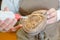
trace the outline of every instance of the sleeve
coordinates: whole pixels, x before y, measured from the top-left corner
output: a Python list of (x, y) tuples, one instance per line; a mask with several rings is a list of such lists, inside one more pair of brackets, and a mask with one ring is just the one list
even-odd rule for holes
[(60, 19), (60, 0), (59, 1), (59, 7), (57, 11), (57, 21), (59, 21)]
[(18, 12), (19, 8), (19, 0), (2, 0), (1, 10), (4, 10), (5, 7), (8, 7), (10, 11), (14, 12), (14, 13)]
[(59, 21), (60, 19), (60, 9), (58, 10), (57, 11), (57, 21)]

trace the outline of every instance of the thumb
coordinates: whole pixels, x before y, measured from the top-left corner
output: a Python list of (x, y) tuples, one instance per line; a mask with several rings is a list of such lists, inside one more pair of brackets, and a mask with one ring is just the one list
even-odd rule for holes
[(16, 26), (12, 28), (11, 27), (11, 31), (16, 31), (22, 27), (22, 25), (20, 24)]

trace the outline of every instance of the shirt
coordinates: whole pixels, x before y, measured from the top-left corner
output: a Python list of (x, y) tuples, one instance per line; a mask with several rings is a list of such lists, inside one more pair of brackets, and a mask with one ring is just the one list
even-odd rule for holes
[(1, 10), (4, 10), (5, 7), (8, 7), (10, 11), (14, 12), (14, 13), (18, 12), (19, 8), (19, 1), (21, 0), (2, 0)]
[[(23, 0), (2, 0), (1, 10), (4, 10), (5, 7), (8, 7), (10, 11), (13, 11), (11, 12), (17, 13), (19, 10), (19, 6), (20, 6), (19, 2)], [(60, 0), (59, 1), (59, 9), (57, 11), (57, 21), (60, 20), (60, 11), (59, 13), (60, 9)]]

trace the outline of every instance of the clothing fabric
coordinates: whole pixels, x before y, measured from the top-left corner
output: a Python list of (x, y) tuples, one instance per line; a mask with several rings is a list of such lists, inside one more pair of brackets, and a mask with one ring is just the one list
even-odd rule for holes
[[(5, 7), (8, 7), (10, 11), (15, 12), (13, 13), (17, 13), (19, 10), (19, 8), (20, 4), (19, 3), (24, 0), (16, 0), (18, 1), (14, 0), (2, 0), (1, 10), (4, 10)], [(57, 21), (60, 20), (60, 12), (58, 12), (57, 15)], [(58, 11), (60, 11), (60, 0), (59, 1), (59, 6)]]
[[(60, 21), (57, 22), (57, 24), (56, 23), (50, 24), (50, 25), (47, 25), (47, 27), (46, 27), (45, 31), (40, 33), (41, 34), (43, 33), (43, 35), (45, 35), (44, 33), (46, 33), (46, 39), (45, 40), (58, 40), (59, 38), (56, 37), (60, 37), (58, 36), (59, 35), (59, 28), (60, 28), (59, 26), (60, 26)], [(22, 0), (2, 0), (1, 10), (4, 10), (5, 7), (8, 7), (10, 9), (10, 11), (12, 11), (12, 12), (17, 13), (19, 11), (19, 7), (20, 5), (19, 5), (19, 2), (21, 2)], [(17, 33), (18, 40), (29, 40), (30, 39), (30, 40), (38, 40), (39, 37), (38, 36), (35, 38), (35, 36), (34, 37), (29, 36), (28, 34), (23, 31), (21, 28)], [(57, 13), (57, 16), (58, 16), (58, 20), (60, 20), (60, 13)], [(60, 11), (60, 0), (59, 0), (59, 8), (58, 9)], [(40, 37), (40, 38), (42, 38)], [(28, 36), (27, 36), (28, 35)], [(41, 35), (40, 35), (41, 36)], [(44, 36), (43, 36), (44, 37)], [(42, 40), (43, 40), (43, 39)]]

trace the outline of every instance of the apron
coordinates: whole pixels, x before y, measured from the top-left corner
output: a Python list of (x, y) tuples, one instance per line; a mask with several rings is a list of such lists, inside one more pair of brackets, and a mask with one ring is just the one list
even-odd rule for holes
[(17, 40), (60, 40), (60, 21), (57, 22), (52, 24), (47, 25), (45, 30), (40, 33), (39, 34), (35, 36), (31, 36), (29, 35), (21, 29), (17, 31)]
[(19, 11), (21, 15), (27, 15), (31, 14), (31, 12), (38, 10), (44, 9), (48, 9), (53, 8), (58, 9), (58, 4), (59, 6), (58, 2), (59, 4), (59, 0), (22, 0), (19, 2), (20, 6)]
[(60, 40), (60, 21), (57, 22), (52, 24), (47, 25), (45, 31), (44, 29), (46, 36), (46, 40), (48, 39), (51, 40)]

